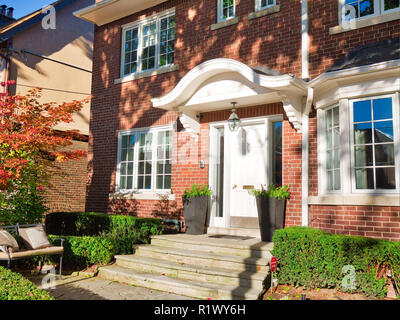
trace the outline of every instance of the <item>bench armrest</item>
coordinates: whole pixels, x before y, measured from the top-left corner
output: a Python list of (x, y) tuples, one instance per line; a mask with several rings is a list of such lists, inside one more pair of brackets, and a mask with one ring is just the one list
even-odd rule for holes
[(7, 244), (1, 244), (0, 242), (0, 247), (5, 247), (8, 253), (9, 251), (9, 249), (13, 247)]

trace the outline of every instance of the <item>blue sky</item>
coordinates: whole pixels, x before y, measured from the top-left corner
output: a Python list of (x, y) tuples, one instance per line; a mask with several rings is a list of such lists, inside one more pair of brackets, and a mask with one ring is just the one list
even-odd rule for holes
[(18, 19), (19, 18), (39, 9), (40, 9), (56, 1), (57, 0), (1, 0), (0, 5), (7, 5), (8, 7), (12, 7), (15, 9), (14, 12), (14, 17)]

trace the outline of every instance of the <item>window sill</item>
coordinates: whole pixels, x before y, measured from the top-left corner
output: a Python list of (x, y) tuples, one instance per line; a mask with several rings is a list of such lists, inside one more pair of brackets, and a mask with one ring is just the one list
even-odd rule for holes
[(344, 27), (340, 25), (333, 27), (332, 26), (329, 30), (329, 35), (333, 35), (353, 30), (370, 26), (395, 20), (400, 19), (400, 11), (395, 11), (397, 12), (393, 12), (374, 17), (369, 18), (362, 20), (355, 21), (355, 25), (354, 28), (344, 28)]
[(115, 192), (117, 193), (109, 194), (109, 199), (113, 199), (134, 200), (159, 200), (157, 201), (164, 200), (168, 200), (172, 201), (176, 199), (175, 194), (167, 193), (145, 192), (142, 193), (138, 192), (125, 192), (127, 193), (119, 192)]
[(219, 29), (236, 24), (239, 22), (239, 17), (235, 17), (215, 24), (213, 24), (211, 26), (211, 31)]
[(115, 84), (118, 84), (135, 80), (143, 78), (166, 73), (175, 71), (179, 69), (179, 65), (171, 65), (169, 66), (161, 67), (157, 69), (148, 71), (140, 72), (125, 76), (114, 81)]
[(348, 196), (340, 195), (334, 195), (312, 196), (308, 197), (308, 205), (336, 205), (343, 206), (341, 205), (374, 206), (400, 206), (400, 198), (398, 194), (396, 195), (393, 194), (389, 195), (352, 195)]
[(273, 6), (253, 12), (248, 14), (248, 19), (250, 20), (265, 16), (270, 15), (276, 13), (280, 11), (280, 5), (276, 5), (274, 6)]

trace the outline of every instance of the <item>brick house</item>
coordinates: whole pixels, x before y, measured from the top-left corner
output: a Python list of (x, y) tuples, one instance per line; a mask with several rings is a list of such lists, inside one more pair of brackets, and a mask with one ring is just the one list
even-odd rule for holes
[[(0, 7), (0, 18), (7, 16), (10, 22), (0, 28), (0, 81), (15, 80), (16, 84), (9, 87), (9, 93), (23, 95), (33, 88), (40, 87), (42, 91), (41, 102), (56, 102), (60, 104), (75, 100), (82, 100), (90, 95), (94, 28), (92, 24), (74, 17), (73, 12), (84, 6), (92, 5), (95, 0), (59, 0), (51, 3), (55, 16), (55, 29), (43, 27), (42, 21), (52, 11), (39, 9), (19, 19), (11, 18), (13, 8)], [(87, 175), (87, 160), (85, 158), (74, 161), (68, 161), (59, 165), (51, 179), (49, 187), (45, 191), (45, 202), (50, 212), (59, 211), (67, 212), (74, 211), (85, 211), (85, 195)], [(67, 130), (77, 130), (73, 143), (69, 148), (76, 150), (88, 150), (88, 145), (90, 104), (86, 104), (79, 113), (74, 114), (74, 121), (70, 123), (61, 123), (55, 129), (61, 132)]]
[[(193, 184), (209, 184), (213, 191), (208, 232), (230, 234), (257, 235), (257, 213), (254, 200), (247, 189), (273, 183), (289, 185), (292, 197), (287, 201), (285, 226), (306, 225), (337, 233), (400, 240), (400, 112), (399, 108), (400, 74), (400, 2), (390, 0), (349, 1), (339, 0), (151, 0), (103, 0), (75, 12), (76, 16), (95, 24), (94, 48), (89, 147), (89, 173), (87, 189), (86, 210), (143, 216), (183, 219), (181, 194)], [(235, 131), (227, 124), (233, 108), (241, 120), (240, 127)]]

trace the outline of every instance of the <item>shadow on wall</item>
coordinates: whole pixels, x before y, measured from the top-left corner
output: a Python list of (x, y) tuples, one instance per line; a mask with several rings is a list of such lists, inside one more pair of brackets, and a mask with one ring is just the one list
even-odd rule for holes
[[(133, 15), (100, 27), (96, 27), (95, 42), (98, 49), (94, 54), (94, 71), (92, 87), (93, 98), (90, 125), (91, 134), (88, 160), (87, 211), (107, 212), (109, 193), (114, 193), (117, 162), (118, 130), (147, 127), (175, 122), (178, 114), (153, 108), (150, 99), (165, 95), (173, 89), (184, 75), (197, 65), (208, 60), (222, 57), (235, 59), (252, 67), (262, 66), (276, 70), (283, 74), (291, 73), (301, 77), (301, 19), (292, 19), (293, 12), (301, 12), (301, 1), (280, 1), (281, 9), (279, 13), (251, 20), (247, 20), (248, 6), (237, 5), (237, 15), (242, 18), (237, 24), (211, 32), (210, 26), (216, 22), (217, 16), (209, 12), (217, 12), (216, 1), (185, 1), (173, 0), (145, 11), (140, 16), (150, 16), (156, 12), (160, 12), (170, 7), (176, 7), (175, 62), (180, 70), (116, 85), (113, 80), (120, 78), (122, 25), (139, 19), (139, 15)], [(161, 201), (152, 214), (165, 215), (169, 209), (169, 216), (174, 213), (176, 203), (167, 204)], [(172, 177), (172, 193), (179, 197), (185, 189), (178, 186)], [(197, 180), (194, 176), (186, 180), (187, 188)], [(298, 34), (298, 41), (293, 41), (293, 36)], [(301, 154), (301, 146), (294, 151)], [(182, 214), (180, 207), (175, 214)], [(180, 160), (179, 165), (184, 163)]]

